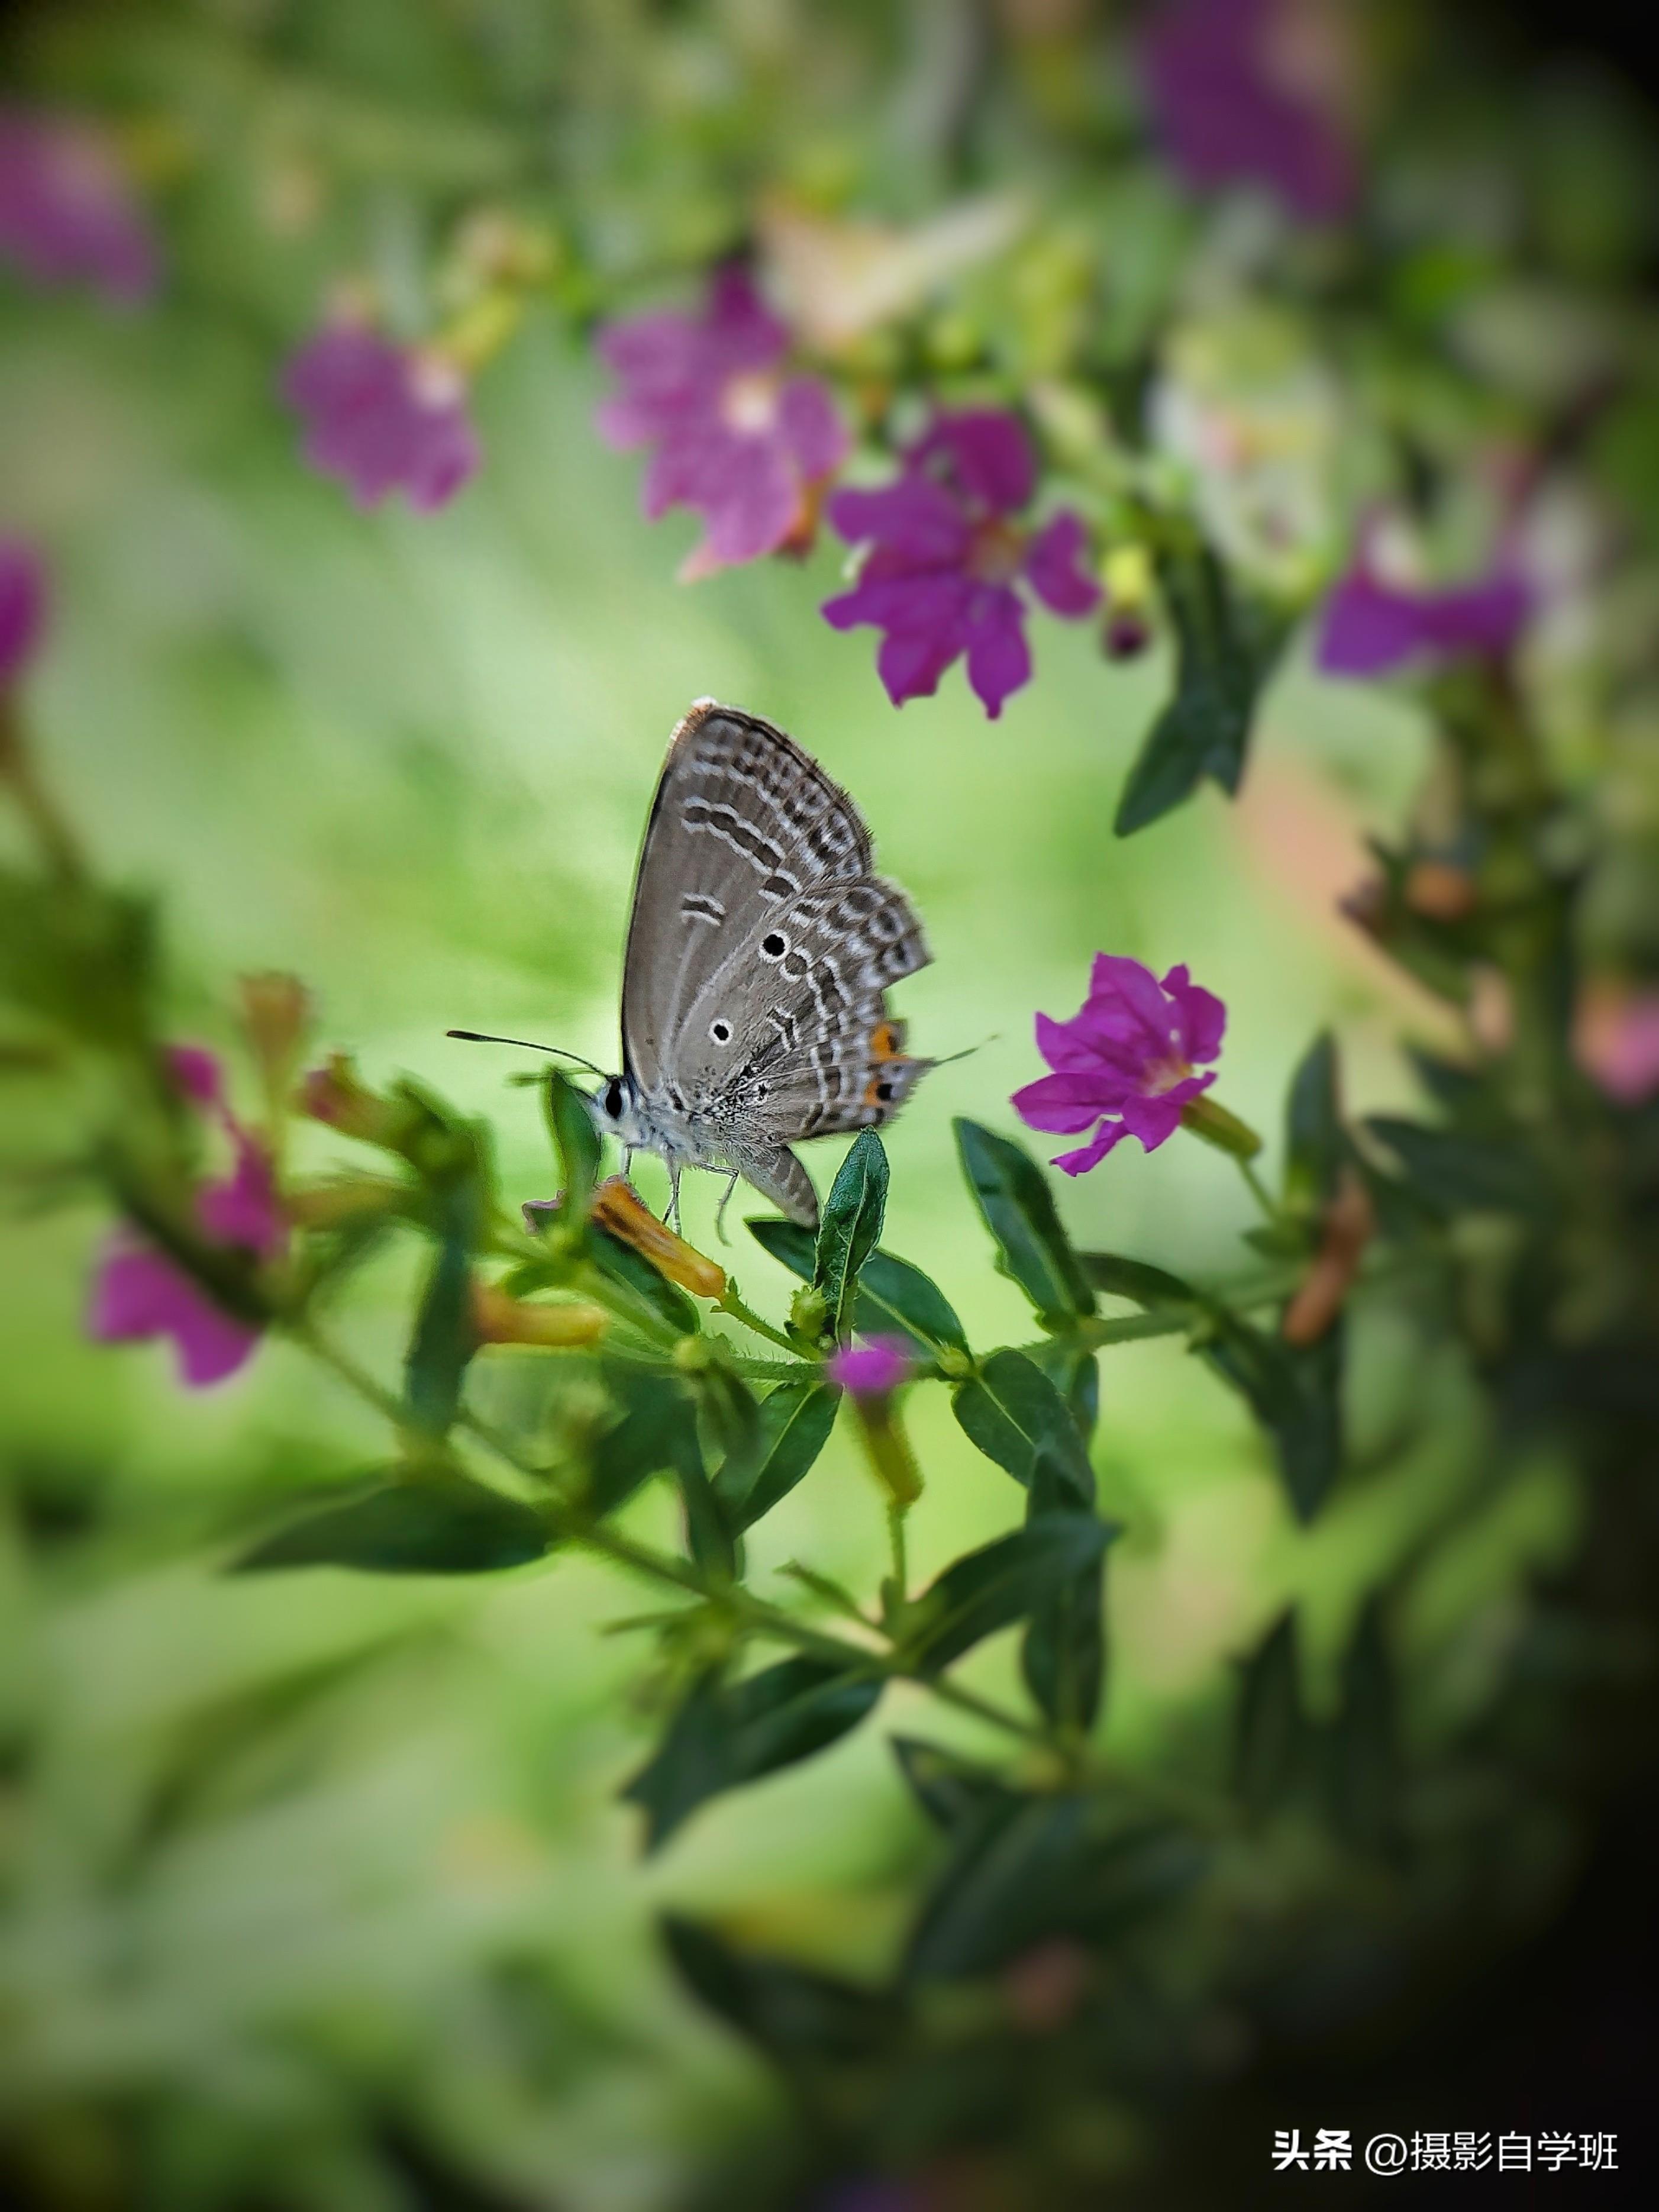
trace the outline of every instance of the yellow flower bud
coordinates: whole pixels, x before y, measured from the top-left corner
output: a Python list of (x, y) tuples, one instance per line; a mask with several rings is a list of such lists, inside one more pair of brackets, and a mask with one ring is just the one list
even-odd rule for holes
[(585, 1304), (532, 1304), (516, 1300), (494, 1285), (476, 1282), (471, 1286), (471, 1315), (475, 1332), (480, 1344), (517, 1344), (546, 1347), (568, 1347), (592, 1343), (602, 1334), (609, 1318), (599, 1307)]
[(725, 1270), (684, 1241), (651, 1212), (623, 1176), (612, 1176), (598, 1185), (590, 1216), (594, 1224), (645, 1258), (661, 1276), (702, 1297), (719, 1298), (727, 1287)]
[(1114, 546), (1103, 557), (1100, 575), (1106, 595), (1115, 609), (1125, 611), (1145, 607), (1151, 601), (1153, 592), (1153, 571), (1147, 547), (1134, 541)]

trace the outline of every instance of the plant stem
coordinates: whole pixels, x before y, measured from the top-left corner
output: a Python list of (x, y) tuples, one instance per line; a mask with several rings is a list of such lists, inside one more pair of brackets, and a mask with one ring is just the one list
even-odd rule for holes
[(751, 1331), (780, 1347), (798, 1360), (805, 1357), (800, 1347), (786, 1334), (754, 1313), (738, 1294), (734, 1285), (728, 1279), (725, 1291), (715, 1303), (716, 1310), (729, 1315)]
[(890, 1497), (887, 1506), (887, 1519), (893, 1583), (896, 1601), (902, 1607), (908, 1595), (908, 1582), (906, 1541), (905, 1508), (896, 1498)]
[(1251, 1161), (1235, 1153), (1240, 1173), (1267, 1220), (1276, 1226), (1280, 1218), (1279, 1207), (1265, 1186)]

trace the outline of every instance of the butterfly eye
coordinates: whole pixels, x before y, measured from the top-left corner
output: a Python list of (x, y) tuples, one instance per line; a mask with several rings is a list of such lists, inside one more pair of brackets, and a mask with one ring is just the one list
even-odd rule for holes
[(603, 1109), (607, 1117), (614, 1121), (620, 1118), (623, 1111), (623, 1087), (620, 1079), (613, 1077), (607, 1084), (603, 1097)]
[(729, 1042), (732, 1033), (730, 1024), (720, 1018), (717, 1018), (710, 1024), (709, 1036), (715, 1043), (722, 1046)]
[(760, 950), (763, 955), (772, 961), (781, 959), (788, 950), (788, 940), (781, 932), (772, 931), (761, 939)]

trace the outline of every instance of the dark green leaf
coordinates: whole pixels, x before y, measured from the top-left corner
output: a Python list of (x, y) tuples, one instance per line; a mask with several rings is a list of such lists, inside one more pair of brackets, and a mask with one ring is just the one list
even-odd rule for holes
[[(924, 1358), (945, 1346), (966, 1352), (968, 1344), (961, 1322), (937, 1285), (913, 1264), (878, 1249), (870, 1255), (860, 1273), (853, 1322), (858, 1334), (896, 1335), (908, 1341)], [(751, 1233), (768, 1252), (805, 1281), (813, 1279), (816, 1246), (810, 1232), (782, 1219), (760, 1218), (747, 1222)]]
[(1278, 1806), (1292, 1785), (1304, 1754), (1308, 1727), (1301, 1700), (1295, 1608), (1286, 1608), (1241, 1668), (1234, 1755), (1234, 1786), (1251, 1817), (1260, 1818)]
[(1131, 1300), (1148, 1310), (1197, 1307), (1202, 1302), (1200, 1292), (1181, 1278), (1148, 1263), (1109, 1254), (1085, 1253), (1079, 1255), (1080, 1264), (1088, 1279), (1098, 1291)]
[(465, 1369), (477, 1347), (470, 1302), (470, 1256), (477, 1236), (481, 1208), (479, 1180), (470, 1166), (437, 1184), (432, 1193), (440, 1241), (421, 1304), (406, 1364), (406, 1398), (412, 1422), (432, 1436), (443, 1436), (455, 1418)]
[(592, 1511), (601, 1516), (616, 1509), (652, 1475), (671, 1469), (678, 1474), (690, 1465), (701, 1473), (695, 1406), (680, 1380), (619, 1361), (607, 1361), (603, 1368), (609, 1393), (623, 1408), (620, 1420), (598, 1437), (592, 1450), (588, 1500)]
[(874, 1129), (865, 1129), (855, 1139), (832, 1184), (817, 1237), (812, 1280), (823, 1297), (833, 1334), (842, 1342), (853, 1334), (854, 1299), (860, 1273), (879, 1241), (889, 1180), (888, 1161), (880, 1139)]
[(952, 1751), (915, 1739), (892, 1737), (890, 1741), (902, 1775), (921, 1808), (933, 1824), (947, 1832), (980, 1814), (989, 1803), (1012, 1800), (1013, 1794), (995, 1771), (965, 1759)]
[(1053, 1383), (1062, 1398), (1085, 1444), (1093, 1436), (1099, 1417), (1100, 1381), (1098, 1357), (1094, 1347), (1054, 1337), (1029, 1349), (1027, 1356)]
[(107, 1052), (141, 1048), (149, 1032), (155, 964), (153, 913), (149, 903), (80, 881), (40, 880), (0, 870), (0, 995)]
[(783, 1662), (732, 1685), (711, 1674), (702, 1676), (672, 1721), (661, 1747), (624, 1789), (623, 1797), (640, 1805), (647, 1815), (647, 1848), (653, 1850), (706, 1799), (807, 1758), (854, 1729), (877, 1704), (884, 1684), (882, 1676), (804, 1656)]
[(550, 1547), (542, 1518), (530, 1507), (458, 1477), (422, 1477), (381, 1485), (306, 1516), (258, 1543), (234, 1563), (236, 1571), (328, 1565), (389, 1573), (451, 1574), (489, 1571), (515, 1566), (542, 1556)]
[(1056, 1322), (1095, 1311), (1093, 1293), (1058, 1218), (1051, 1192), (1042, 1170), (1020, 1146), (964, 1118), (954, 1124), (963, 1172), (999, 1250), (1000, 1269), (1019, 1285), (1042, 1317)]
[(1387, 1854), (1397, 1844), (1399, 1779), (1395, 1689), (1380, 1597), (1375, 1595), (1364, 1606), (1343, 1662), (1340, 1711), (1326, 1734), (1326, 1779), (1332, 1818), (1341, 1832), (1359, 1849)]
[[(1103, 1553), (1058, 1587), (1033, 1610), (1022, 1646), (1022, 1672), (1039, 1709), (1058, 1725), (1086, 1732), (1097, 1717), (1104, 1674)], [(1094, 1483), (1091, 1470), (1086, 1497), (1079, 1498), (1075, 1456), (1047, 1436), (1039, 1442), (1033, 1457), (1027, 1527), (1038, 1525), (1046, 1516), (1068, 1514), (1093, 1504)], [(1109, 1523), (1109, 1537), (1118, 1533)]]
[(577, 1224), (586, 1219), (599, 1174), (602, 1149), (599, 1133), (584, 1095), (558, 1068), (550, 1066), (545, 1078), (544, 1110), (559, 1163), (563, 1204), (560, 1219)]
[(1009, 1793), (963, 1822), (949, 1859), (921, 1912), (907, 1951), (904, 1971), (909, 1978), (947, 1978), (990, 1972), (1047, 1938), (1064, 1936), (1097, 1944), (1112, 1941), (1188, 1887), (1202, 1869), (1203, 1855), (1186, 1834), (1164, 1822), (1101, 1830), (1101, 1821), (1114, 1817), (1096, 1800), (1076, 1795), (1020, 1797)]
[(1341, 1170), (1348, 1157), (1348, 1146), (1340, 1115), (1336, 1048), (1328, 1031), (1317, 1037), (1298, 1066), (1292, 1079), (1287, 1107), (1285, 1197), (1291, 1209), (1305, 1218), (1314, 1218), (1334, 1196)]
[(712, 1485), (723, 1512), (734, 1516), (755, 1481), (767, 1445), (760, 1405), (740, 1376), (723, 1365), (710, 1365), (695, 1376), (694, 1384), (706, 1437), (720, 1459)]
[(660, 1923), (671, 1959), (685, 1984), (707, 2008), (775, 2058), (798, 2066), (803, 2060), (847, 2061), (868, 2057), (891, 2040), (899, 2023), (899, 2010), (891, 1996), (783, 1960), (738, 1950), (707, 1926), (667, 1914)]
[(1022, 1352), (1006, 1349), (990, 1355), (977, 1374), (953, 1391), (952, 1408), (959, 1425), (975, 1444), (1024, 1486), (1030, 1481), (1033, 1455), (1041, 1444), (1048, 1443), (1072, 1473), (1075, 1503), (1087, 1506), (1093, 1500), (1093, 1477), (1080, 1433), (1067, 1407), (1050, 1379)]
[(738, 1571), (738, 1553), (736, 1530), (732, 1517), (709, 1480), (700, 1451), (685, 1456), (676, 1470), (684, 1511), (687, 1545), (693, 1562), (707, 1574), (723, 1580), (735, 1579)]
[(1545, 1193), (1536, 1164), (1516, 1146), (1431, 1127), (1390, 1116), (1370, 1116), (1365, 1125), (1402, 1163), (1410, 1188), (1435, 1212), (1446, 1216), (1466, 1211), (1505, 1211), (1533, 1214), (1540, 1209)]
[(589, 1255), (596, 1266), (613, 1282), (624, 1288), (645, 1310), (681, 1334), (695, 1334), (700, 1326), (697, 1309), (686, 1293), (661, 1275), (642, 1255), (596, 1225), (592, 1230)]
[(918, 1601), (902, 1641), (908, 1661), (928, 1672), (941, 1670), (983, 1638), (1024, 1618), (1099, 1559), (1114, 1532), (1091, 1514), (1072, 1511), (1050, 1514), (954, 1562)]
[(1231, 795), (1238, 788), (1259, 694), (1279, 656), (1291, 627), (1284, 617), (1230, 581), (1220, 562), (1207, 547), (1169, 551), (1159, 561), (1159, 580), (1176, 635), (1175, 694), (1155, 723), (1122, 793), (1115, 826), (1118, 836), (1127, 836), (1155, 821), (1185, 799), (1206, 775)]
[(748, 1528), (772, 1510), (801, 1480), (817, 1458), (830, 1434), (841, 1398), (840, 1391), (813, 1380), (781, 1383), (761, 1401), (763, 1450), (752, 1484), (738, 1505), (739, 1525)]

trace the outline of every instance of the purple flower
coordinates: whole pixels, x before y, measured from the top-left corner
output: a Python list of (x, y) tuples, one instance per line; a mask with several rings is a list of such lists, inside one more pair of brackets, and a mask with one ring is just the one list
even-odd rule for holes
[(597, 351), (618, 380), (618, 391), (601, 405), (596, 420), (602, 435), (617, 448), (653, 447), (643, 488), (643, 512), (653, 520), (678, 503), (702, 514), (705, 533), (682, 568), (682, 578), (690, 580), (782, 550), (804, 550), (811, 535), (818, 490), (845, 458), (848, 439), (823, 383), (813, 377), (785, 374), (790, 332), (764, 306), (744, 272), (730, 266), (716, 273), (701, 314), (656, 312), (606, 325), (597, 335)]
[(944, 671), (965, 653), (969, 681), (991, 718), (997, 718), (1006, 698), (1029, 680), (1032, 666), (1023, 626), (1028, 607), (1015, 585), (1021, 577), (1054, 613), (1074, 618), (1091, 611), (1101, 593), (1082, 563), (1088, 541), (1078, 516), (1063, 511), (1035, 532), (1023, 530), (1009, 519), (1028, 505), (1035, 488), (1036, 463), (1019, 420), (1004, 411), (978, 410), (939, 416), (926, 435), (907, 453), (900, 478), (881, 489), (840, 491), (830, 502), (829, 519), (843, 538), (870, 546), (853, 589), (823, 605), (824, 617), (839, 630), (869, 623), (884, 631), (877, 668), (894, 704), (933, 693)]
[(1273, 191), (1293, 214), (1315, 222), (1340, 218), (1353, 204), (1358, 179), (1352, 153), (1338, 119), (1339, 97), (1348, 58), (1341, 47), (1344, 27), (1332, 9), (1312, 0), (1165, 0), (1143, 43), (1142, 64), (1158, 136), (1170, 161), (1187, 182), (1200, 189), (1255, 183)]
[(1659, 988), (1633, 988), (1598, 981), (1587, 986), (1581, 996), (1574, 1023), (1574, 1047), (1578, 1063), (1607, 1096), (1622, 1105), (1635, 1106), (1659, 1094)]
[(1089, 995), (1077, 1016), (1062, 1023), (1039, 1013), (1035, 1019), (1037, 1046), (1054, 1073), (1015, 1092), (1012, 1103), (1029, 1127), (1048, 1133), (1071, 1134), (1095, 1129), (1088, 1145), (1057, 1157), (1053, 1164), (1075, 1176), (1097, 1165), (1123, 1137), (1133, 1135), (1148, 1152), (1165, 1142), (1181, 1122), (1183, 1107), (1213, 1083), (1214, 1073), (1194, 1073), (1194, 1062), (1212, 1061), (1219, 1055), (1226, 1012), (1221, 1000), (1191, 982), (1186, 965), (1175, 966), (1160, 981), (1138, 960), (1101, 953), (1094, 957)]
[(1340, 580), (1328, 602), (1316, 660), (1326, 673), (1363, 678), (1383, 673), (1415, 659), (1468, 654), (1498, 659), (1513, 647), (1533, 611), (1533, 592), (1516, 568), (1503, 562), (1486, 577), (1468, 584), (1442, 589), (1408, 588), (1391, 583), (1378, 571), (1368, 535), (1352, 567)]
[(158, 260), (152, 236), (103, 137), (92, 126), (12, 106), (0, 110), (0, 256), (41, 286), (84, 283), (112, 302), (131, 305), (149, 296), (158, 280)]
[(31, 547), (21, 539), (0, 536), (0, 695), (11, 689), (21, 678), (39, 647), (47, 611), (45, 579), (40, 562)]
[[(246, 1363), (258, 1342), (258, 1329), (222, 1310), (171, 1257), (124, 1227), (107, 1245), (95, 1278), (88, 1320), (88, 1333), (100, 1342), (129, 1341), (166, 1335), (173, 1340), (181, 1378), (189, 1388), (201, 1388), (227, 1377)], [(197, 1219), (206, 1237), (265, 1258), (281, 1250), (286, 1233), (265, 1154), (226, 1107), (217, 1060), (201, 1047), (177, 1047), (169, 1053), (170, 1068), (179, 1091), (191, 1104), (218, 1121), (232, 1143), (235, 1161), (229, 1176), (206, 1184), (198, 1194)]]
[(359, 506), (368, 508), (400, 488), (416, 510), (427, 513), (442, 506), (471, 478), (480, 464), (479, 444), (466, 410), (464, 383), (454, 367), (417, 349), (403, 347), (356, 322), (337, 320), (325, 325), (291, 356), (283, 374), (281, 393), (306, 422), (303, 454), (310, 466), (347, 484)]
[(908, 1346), (899, 1338), (878, 1335), (856, 1345), (841, 1346), (824, 1364), (825, 1378), (859, 1398), (885, 1397), (908, 1379), (915, 1369)]

